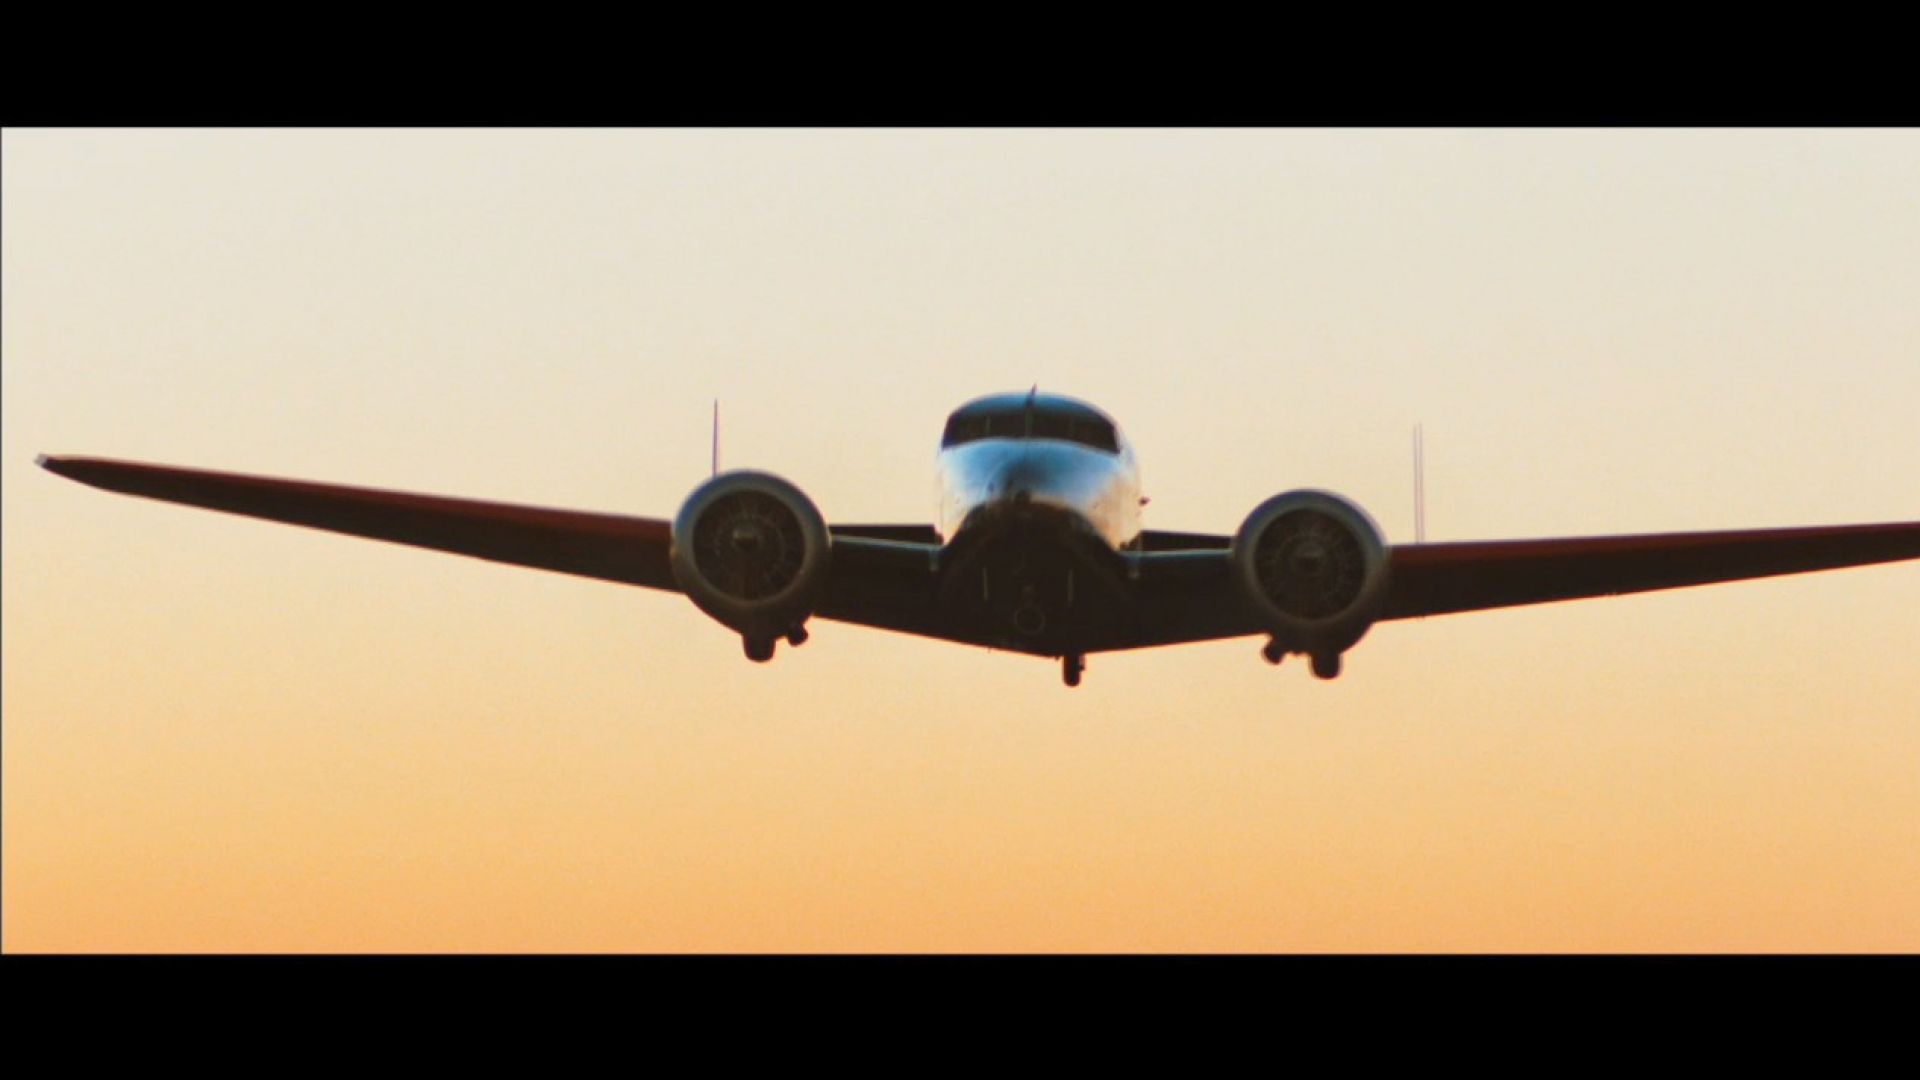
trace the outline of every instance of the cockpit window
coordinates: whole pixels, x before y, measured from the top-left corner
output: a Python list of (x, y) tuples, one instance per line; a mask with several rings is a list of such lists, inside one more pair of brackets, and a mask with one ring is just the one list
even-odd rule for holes
[(950, 418), (942, 441), (942, 447), (950, 447), (987, 438), (1022, 438), (1025, 432), (1025, 411), (1007, 411), (994, 413), (978, 412), (957, 414)]
[(1118, 450), (1113, 424), (1099, 418), (1035, 411), (1031, 437), (1064, 440), (1113, 454)]
[(1068, 441), (1108, 453), (1118, 453), (1117, 435), (1111, 422), (1097, 416), (1044, 409), (1011, 408), (1000, 410), (970, 409), (950, 416), (942, 441), (943, 449), (987, 438), (1036, 438)]

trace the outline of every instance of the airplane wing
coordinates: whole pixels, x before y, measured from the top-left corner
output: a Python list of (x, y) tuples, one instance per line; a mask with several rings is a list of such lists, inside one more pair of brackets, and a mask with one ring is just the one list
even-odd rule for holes
[(652, 588), (679, 591), (669, 565), (670, 523), (664, 520), (552, 509), (89, 458), (41, 456), (39, 463), (51, 472), (99, 489), (490, 560)]
[[(1381, 621), (1634, 593), (1915, 559), (1920, 559), (1920, 522), (1504, 541), (1390, 545), (1389, 580)], [(1142, 605), (1147, 609), (1138, 645), (1158, 645), (1265, 633), (1257, 617), (1241, 603), (1227, 563), (1230, 536), (1193, 533), (1147, 533), (1137, 560)]]
[(1867, 525), (1635, 535), (1588, 538), (1396, 545), (1391, 550), (1391, 579), (1383, 619), (1397, 619), (1666, 589), (1920, 558), (1920, 522)]
[[(37, 463), (55, 474), (109, 491), (505, 563), (669, 591), (682, 591), (670, 569), (671, 523), (662, 519), (562, 510), (94, 458), (41, 456)], [(947, 637), (935, 603), (933, 564), (938, 538), (930, 525), (833, 525), (833, 571), (818, 613), (821, 617), (936, 637)]]

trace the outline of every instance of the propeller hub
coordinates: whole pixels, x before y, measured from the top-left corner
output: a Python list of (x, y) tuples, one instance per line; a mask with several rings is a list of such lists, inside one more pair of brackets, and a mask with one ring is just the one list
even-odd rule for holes
[(736, 552), (746, 556), (756, 555), (765, 544), (766, 536), (757, 522), (750, 520), (741, 520), (733, 524), (730, 533), (730, 541)]

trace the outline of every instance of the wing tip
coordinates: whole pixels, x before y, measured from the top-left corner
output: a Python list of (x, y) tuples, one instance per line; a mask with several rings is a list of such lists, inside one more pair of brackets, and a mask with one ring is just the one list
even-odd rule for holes
[(35, 456), (35, 464), (45, 470), (58, 476), (84, 483), (92, 483), (86, 477), (88, 459), (40, 453)]

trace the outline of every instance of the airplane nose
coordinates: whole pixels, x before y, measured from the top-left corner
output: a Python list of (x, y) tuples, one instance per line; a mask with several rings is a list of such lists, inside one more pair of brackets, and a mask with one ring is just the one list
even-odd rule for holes
[(1043, 487), (1046, 480), (1045, 472), (1032, 462), (1024, 460), (1011, 463), (999, 471), (995, 481), (995, 494), (1019, 504), (1029, 503), (1035, 491)]
[(985, 502), (998, 505), (1021, 516), (1044, 509), (1080, 511), (1080, 495), (1085, 477), (1075, 471), (1076, 462), (1052, 457), (1043, 451), (1010, 456), (988, 472), (984, 495)]

